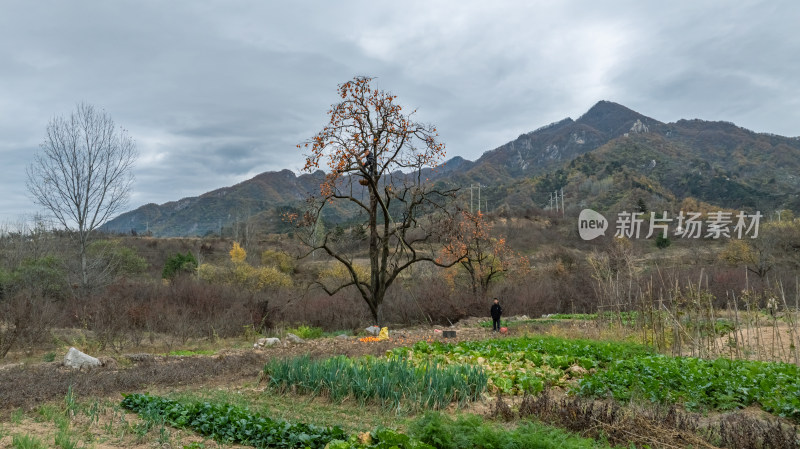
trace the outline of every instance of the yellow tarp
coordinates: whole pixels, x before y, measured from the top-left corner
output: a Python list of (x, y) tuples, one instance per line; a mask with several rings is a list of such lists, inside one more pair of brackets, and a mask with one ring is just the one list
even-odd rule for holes
[(378, 339), (381, 340), (388, 340), (389, 336), (388, 335), (388, 327), (382, 327), (379, 333)]

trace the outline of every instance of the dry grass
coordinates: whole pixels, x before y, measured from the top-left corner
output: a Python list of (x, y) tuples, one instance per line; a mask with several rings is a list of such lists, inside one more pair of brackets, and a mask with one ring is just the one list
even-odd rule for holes
[(661, 406), (649, 403), (635, 404), (621, 404), (617, 402), (565, 396), (557, 391), (547, 391), (536, 397), (526, 396), (512, 406), (499, 396), (489, 416), (496, 419), (513, 420), (533, 417), (546, 423), (579, 433), (584, 436), (606, 440), (615, 445), (657, 448), (714, 448), (721, 447), (733, 449), (796, 449), (798, 445), (798, 430), (796, 426), (777, 418), (758, 413), (742, 411), (706, 416), (687, 412), (675, 406)]

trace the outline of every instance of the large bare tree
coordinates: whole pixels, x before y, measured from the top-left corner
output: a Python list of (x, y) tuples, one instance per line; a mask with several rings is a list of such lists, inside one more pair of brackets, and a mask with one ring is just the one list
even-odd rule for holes
[[(368, 306), (375, 321), (382, 323), (382, 304), (387, 291), (402, 272), (416, 263), (425, 262), (442, 266), (453, 266), (462, 256), (454, 254), (450, 260), (443, 260), (436, 255), (453, 219), (448, 209), (454, 202), (456, 189), (437, 188), (424, 176), (444, 158), (444, 145), (438, 141), (435, 127), (413, 121), (413, 112), (404, 113), (394, 95), (371, 86), (371, 77), (357, 77), (339, 86), (341, 101), (329, 110), (330, 121), (314, 138), (298, 146), (307, 150), (305, 170), (314, 171), (322, 163), (328, 166), (326, 176), (321, 185), (320, 194), (309, 199), (309, 207), (305, 214), (289, 217), (307, 231), (297, 233), (310, 247), (310, 253), (324, 252), (334, 259), (345, 272), (343, 276), (319, 284), (330, 295), (348, 287), (355, 287)], [(320, 224), (323, 209), (334, 207), (337, 215), (352, 225), (351, 238), (343, 238), (340, 226), (325, 232)], [(353, 247), (353, 240), (363, 240), (368, 246), (369, 268), (359, 266), (355, 257), (363, 253)]]
[(68, 117), (58, 116), (52, 119), (47, 126), (45, 139), (27, 170), (27, 187), (35, 202), (45, 208), (66, 228), (74, 231), (80, 255), (82, 286), (88, 286), (87, 248), (94, 231), (127, 203), (133, 180), (132, 168), (137, 156), (135, 142), (123, 128), (117, 128), (113, 120), (106, 112), (86, 103), (80, 103)]

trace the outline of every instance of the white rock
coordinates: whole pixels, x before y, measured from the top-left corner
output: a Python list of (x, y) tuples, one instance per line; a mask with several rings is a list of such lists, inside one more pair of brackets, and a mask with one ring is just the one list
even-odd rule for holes
[(370, 326), (365, 329), (367, 333), (368, 333), (374, 336), (378, 336), (380, 332), (380, 327), (376, 326)]
[(286, 340), (290, 341), (289, 342), (298, 344), (305, 343), (303, 339), (296, 335), (289, 332), (286, 336)]
[(102, 364), (100, 360), (94, 357), (88, 355), (80, 351), (73, 347), (71, 347), (65, 356), (64, 361), (64, 365), (73, 369), (77, 369), (101, 366)]
[(350, 338), (348, 335), (344, 334), (340, 334), (336, 336), (337, 339), (346, 340)]
[(256, 345), (261, 347), (268, 346), (272, 346), (281, 343), (280, 339), (272, 337), (273, 338), (261, 338), (257, 341)]
[(645, 133), (649, 132), (649, 130), (648, 126), (643, 123), (642, 123), (640, 119), (637, 119), (635, 123), (633, 125), (630, 130), (631, 133)]

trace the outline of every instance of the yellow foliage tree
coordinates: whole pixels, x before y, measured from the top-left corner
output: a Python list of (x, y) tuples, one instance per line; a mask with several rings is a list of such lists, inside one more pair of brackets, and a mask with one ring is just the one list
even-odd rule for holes
[(236, 264), (244, 263), (247, 255), (245, 250), (240, 246), (238, 242), (233, 242), (233, 247), (229, 253), (232, 261), (235, 265)]
[(735, 239), (731, 239), (719, 255), (719, 259), (726, 262), (731, 265), (749, 264), (753, 264), (756, 260), (755, 252), (749, 243), (743, 240)]

